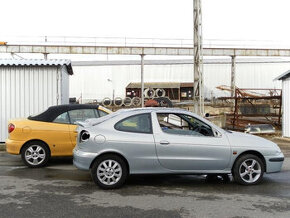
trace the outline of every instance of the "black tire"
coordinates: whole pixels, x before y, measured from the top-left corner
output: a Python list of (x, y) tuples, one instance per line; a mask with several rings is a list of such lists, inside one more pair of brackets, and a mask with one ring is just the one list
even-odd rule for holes
[[(94, 162), (92, 167), (91, 170), (91, 175), (93, 180), (100, 188), (105, 189), (116, 189), (121, 187), (125, 182), (128, 176), (128, 169), (126, 164), (124, 160), (120, 157), (118, 155), (108, 154), (109, 155), (104, 155), (100, 157)], [(100, 171), (106, 168), (104, 167), (103, 162), (107, 165), (110, 160), (111, 162), (111, 166), (105, 169), (112, 170), (112, 172), (104, 171)], [(119, 164), (114, 168), (115, 163)], [(116, 181), (115, 183), (113, 180), (114, 178)], [(113, 183), (111, 184), (107, 184), (111, 182)], [(100, 172), (104, 172), (102, 176), (102, 173)], [(102, 179), (104, 179), (103, 183)], [(121, 176), (120, 174), (121, 171)]]
[[(264, 171), (265, 171), (265, 167), (263, 162), (258, 156), (250, 154), (245, 154), (238, 158), (233, 167), (232, 172), (235, 181), (240, 184), (243, 185), (254, 185), (260, 183), (263, 177)], [(251, 166), (253, 162), (253, 160), (257, 162), (256, 163), (253, 168)], [(242, 164), (246, 163), (247, 166), (252, 168), (247, 168)], [(242, 176), (243, 172), (246, 175)], [(259, 172), (260, 170), (260, 174), (254, 172)]]
[(214, 182), (218, 180), (217, 175), (218, 174), (207, 174), (206, 177), (206, 181), (209, 182)]
[[(21, 157), (24, 164), (31, 168), (37, 168), (42, 167), (46, 165), (50, 157), (50, 151), (45, 143), (40, 141), (31, 141), (24, 145), (24, 146), (21, 150)], [(29, 154), (32, 157), (30, 158), (29, 159)]]
[(173, 105), (170, 99), (165, 97), (157, 97), (159, 98), (154, 98), (154, 100), (156, 100), (159, 104), (160, 107), (169, 107), (169, 108), (173, 107)]
[(206, 177), (206, 181), (208, 182), (212, 182), (223, 181), (225, 183), (230, 182), (230, 179), (228, 174), (207, 174)]
[(228, 174), (223, 174), (219, 175), (222, 179), (224, 183), (227, 183), (231, 181), (231, 180)]

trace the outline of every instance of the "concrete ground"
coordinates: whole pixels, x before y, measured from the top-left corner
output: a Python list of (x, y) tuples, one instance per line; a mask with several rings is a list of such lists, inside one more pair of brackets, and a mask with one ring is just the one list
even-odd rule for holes
[(93, 183), (88, 172), (77, 170), (72, 164), (72, 158), (54, 158), (46, 168), (32, 169), (25, 167), (22, 162), (20, 156), (9, 155), (5, 151), (0, 152), (0, 217), (102, 217), (228, 217), (290, 217), (290, 149), (284, 147), (283, 151), (286, 157), (282, 172), (273, 174), (265, 175), (263, 182), (255, 186), (242, 186), (232, 182), (225, 182), (221, 180), (207, 181), (201, 176), (137, 176), (131, 177), (123, 188), (116, 190), (101, 190)]

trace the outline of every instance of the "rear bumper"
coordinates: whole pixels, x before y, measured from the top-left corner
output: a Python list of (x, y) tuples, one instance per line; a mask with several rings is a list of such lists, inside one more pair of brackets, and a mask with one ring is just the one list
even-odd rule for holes
[(265, 157), (267, 169), (266, 168), (266, 173), (272, 173), (281, 171), (282, 166), (284, 161), (284, 157), (283, 153), (278, 154), (280, 155), (274, 156), (269, 156)]
[(77, 148), (76, 147), (73, 151), (73, 163), (78, 169), (85, 170), (90, 170), (90, 166), (92, 162), (95, 158), (97, 155), (97, 153), (94, 153), (82, 151)]
[(5, 143), (6, 147), (6, 151), (11, 154), (20, 154), (21, 147), (22, 147), (25, 142), (26, 141), (22, 141), (7, 139)]

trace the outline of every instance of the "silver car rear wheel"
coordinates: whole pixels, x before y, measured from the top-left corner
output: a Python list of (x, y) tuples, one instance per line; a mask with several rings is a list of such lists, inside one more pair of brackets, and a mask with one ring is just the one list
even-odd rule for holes
[(113, 185), (115, 184), (121, 179), (122, 175), (122, 169), (120, 165), (117, 161), (113, 160), (109, 159), (111, 160), (106, 160), (100, 163), (97, 170), (97, 176), (99, 180), (99, 181), (105, 185)]
[(100, 187), (104, 189), (113, 189), (121, 187), (125, 182), (128, 176), (128, 165), (125, 159), (122, 157), (116, 154), (104, 154), (96, 159), (93, 164), (91, 168), (91, 174), (92, 178), (96, 184)]

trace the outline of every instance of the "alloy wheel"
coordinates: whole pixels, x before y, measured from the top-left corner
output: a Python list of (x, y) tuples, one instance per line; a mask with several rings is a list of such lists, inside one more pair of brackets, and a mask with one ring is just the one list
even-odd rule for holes
[(45, 159), (46, 157), (46, 153), (44, 149), (41, 146), (37, 145), (32, 145), (28, 147), (25, 152), (25, 160), (30, 164), (34, 166), (40, 165)]
[(262, 172), (260, 163), (257, 161), (253, 159), (247, 159), (243, 161), (239, 168), (239, 172), (241, 179), (245, 182), (249, 184), (251, 183), (255, 183), (260, 177)]
[(99, 164), (98, 168), (97, 169), (97, 176), (100, 182), (104, 184), (105, 185), (113, 185), (115, 184), (121, 179), (122, 175), (122, 170), (121, 166), (117, 161), (109, 159), (110, 160), (105, 160)]

